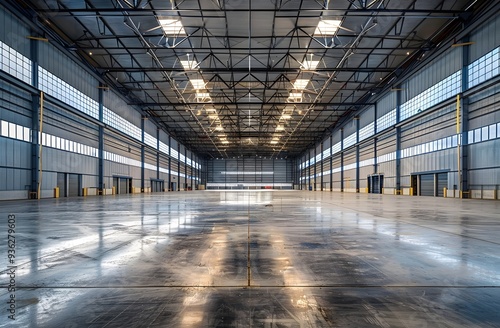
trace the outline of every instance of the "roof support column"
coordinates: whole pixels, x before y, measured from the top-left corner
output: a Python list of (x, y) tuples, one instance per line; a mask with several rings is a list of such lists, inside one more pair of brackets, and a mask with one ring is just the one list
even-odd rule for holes
[[(463, 192), (468, 192), (469, 188), (468, 181), (468, 173), (469, 169), (468, 162), (469, 149), (468, 144), (469, 116), (468, 114), (469, 110), (469, 98), (461, 95), (457, 98), (457, 116), (458, 152), (457, 159), (458, 157), (458, 175), (460, 198), (470, 198), (469, 194)], [(469, 46), (462, 46), (462, 92), (465, 92), (468, 88), (468, 67), (470, 59), (469, 56)], [(470, 39), (466, 37), (461, 41), (466, 44)]]
[(360, 122), (359, 117), (355, 117), (356, 131), (356, 149), (355, 147), (356, 155), (356, 183), (355, 181), (356, 187), (356, 193), (359, 193), (360, 185), (360, 165), (359, 167), (360, 159), (360, 153), (359, 138)]
[(329, 159), (330, 175), (330, 192), (334, 191), (333, 190), (333, 156), (332, 152), (331, 147), (333, 147), (333, 137), (334, 136), (330, 135), (330, 155)]
[(323, 187), (324, 177), (323, 179), (324, 174), (323, 167), (324, 167), (323, 158), (323, 142), (321, 142), (321, 147), (320, 149), (321, 153), (321, 157), (320, 176), (321, 174), (320, 181), (321, 185), (320, 187), (320, 191), (323, 191)]
[(103, 122), (104, 100), (104, 85), (100, 82), (98, 93), (99, 118), (98, 135), (98, 194), (99, 192), (104, 195), (105, 184), (104, 183), (104, 126)]
[(145, 122), (146, 118), (145, 116), (141, 116), (141, 167), (141, 193), (144, 193), (145, 185), (145, 148), (144, 144), (145, 136)]
[(340, 130), (341, 147), (340, 156), (340, 191), (343, 192), (344, 192), (344, 131), (342, 127)]
[[(40, 167), (39, 166), (40, 151), (39, 144), (39, 129), (40, 101), (40, 92), (33, 94), (31, 104), (32, 108), (31, 137), (31, 190), (30, 199), (34, 192), (39, 197), (38, 193), (38, 186), (40, 182), (39, 171)], [(34, 87), (38, 89), (38, 41), (33, 39), (30, 42), (30, 52), (32, 63), (32, 82)]]
[[(378, 140), (375, 136), (373, 139), (373, 174), (377, 174), (378, 172), (377, 150), (377, 140)], [(374, 135), (378, 134), (377, 133), (377, 122), (378, 110), (377, 103), (375, 103), (374, 108)]]
[(168, 139), (168, 152), (169, 150), (168, 157), (168, 186), (167, 190), (171, 191), (172, 184), (170, 183), (172, 182), (171, 177), (171, 157), (170, 152), (171, 154), (171, 147), (170, 149), (171, 143), (171, 138), (169, 134)]
[[(396, 128), (396, 152), (395, 150), (396, 156), (396, 173), (395, 171), (396, 176), (395, 193), (398, 194), (401, 192), (401, 126), (398, 125)], [(400, 123), (400, 119), (401, 97), (401, 90), (398, 90), (397, 93), (396, 120), (396, 124)]]

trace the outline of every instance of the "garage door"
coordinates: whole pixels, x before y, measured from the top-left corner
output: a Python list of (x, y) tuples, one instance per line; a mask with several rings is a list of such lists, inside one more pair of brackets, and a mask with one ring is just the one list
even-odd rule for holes
[(57, 186), (59, 189), (59, 193), (60, 197), (65, 197), (67, 196), (66, 189), (66, 174), (64, 173), (57, 173)]
[(79, 196), (79, 175), (77, 174), (68, 174), (68, 197), (75, 197)]
[(420, 195), (423, 196), (433, 196), (435, 195), (434, 190), (434, 185), (435, 187), (434, 180), (434, 174), (425, 174), (420, 176)]

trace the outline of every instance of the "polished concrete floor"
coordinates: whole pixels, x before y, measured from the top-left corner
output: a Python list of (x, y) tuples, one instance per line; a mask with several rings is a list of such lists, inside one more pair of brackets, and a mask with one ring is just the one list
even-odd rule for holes
[[(441, 327), (500, 327), (500, 202), (418, 197), (299, 191), (193, 191), (173, 193), (5, 202), (0, 202), (2, 245), (1, 264), (0, 327)], [(14, 213), (16, 221), (16, 321), (8, 319), (7, 302), (10, 294), (7, 289), (7, 216)]]

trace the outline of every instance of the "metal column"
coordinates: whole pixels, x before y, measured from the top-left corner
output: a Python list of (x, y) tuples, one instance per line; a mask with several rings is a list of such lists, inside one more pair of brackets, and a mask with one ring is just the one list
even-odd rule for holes
[(342, 127), (340, 130), (341, 145), (340, 158), (340, 191), (343, 192), (344, 192), (344, 131)]
[[(461, 96), (461, 102), (457, 100), (457, 106), (459, 106), (457, 116), (458, 152), (458, 165), (459, 169), (458, 176), (460, 198), (470, 198), (470, 194), (463, 192), (468, 192), (469, 188), (468, 183), (468, 156), (469, 150), (468, 143), (469, 117), (468, 112), (469, 102), (469, 98)], [(462, 65), (462, 93), (468, 89), (468, 67), (470, 59), (469, 56), (469, 45), (463, 47), (462, 56), (463, 60)], [(465, 44), (469, 41), (468, 36), (462, 40)]]
[(100, 82), (98, 93), (99, 118), (98, 135), (98, 190), (103, 196), (105, 187), (104, 182), (104, 130), (103, 117), (104, 103), (103, 105), (104, 99), (104, 86)]
[[(31, 186), (30, 191), (38, 196), (38, 186), (40, 182), (39, 171), (39, 159), (40, 155), (39, 144), (39, 127), (40, 103), (40, 93), (38, 92), (32, 95), (31, 103), (32, 107), (31, 140)], [(32, 39), (30, 42), (30, 48), (32, 64), (32, 79), (34, 88), (38, 88), (38, 41)]]
[(145, 148), (144, 144), (145, 136), (145, 121), (146, 117), (145, 116), (141, 116), (141, 193), (143, 193), (145, 188)]
[(320, 146), (321, 156), (321, 162), (320, 171), (321, 176), (320, 181), (321, 184), (320, 191), (323, 191), (323, 179), (324, 181), (323, 174), (324, 176), (323, 167), (323, 154), (324, 150), (323, 149), (323, 142), (321, 142), (321, 148)]
[[(401, 189), (401, 126), (397, 126), (396, 129), (396, 183), (395, 188), (396, 194), (399, 194)], [(400, 119), (401, 97), (401, 90), (398, 90), (397, 93), (396, 119), (396, 124), (400, 124)]]
[(359, 117), (355, 117), (356, 127), (356, 149), (355, 147), (356, 155), (355, 153), (356, 159), (356, 183), (355, 181), (356, 187), (356, 193), (359, 193), (360, 185), (360, 169), (359, 165), (360, 159), (360, 153), (359, 138), (360, 122)]
[[(330, 159), (329, 157), (330, 165), (330, 191), (333, 191), (333, 156), (331, 148), (330, 149)], [(334, 136), (330, 135), (330, 147), (333, 147), (333, 137)]]

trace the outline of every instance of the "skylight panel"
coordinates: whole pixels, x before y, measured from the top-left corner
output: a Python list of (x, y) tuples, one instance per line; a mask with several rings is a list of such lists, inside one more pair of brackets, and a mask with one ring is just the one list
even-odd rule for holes
[(309, 82), (309, 80), (307, 79), (297, 79), (293, 84), (293, 88), (298, 90), (302, 90), (306, 88)]
[(204, 89), (205, 87), (205, 83), (203, 79), (191, 79), (190, 81), (193, 86), (193, 88), (197, 90)]
[(341, 24), (341, 20), (322, 20), (320, 21), (319, 21), (318, 25), (314, 33), (315, 36), (335, 35), (339, 28)]
[(171, 36), (186, 35), (184, 28), (181, 21), (179, 19), (173, 18), (160, 18), (158, 20), (165, 34)]
[(292, 102), (302, 102), (302, 92), (291, 92), (289, 95), (288, 100)]
[(185, 70), (194, 70), (198, 68), (198, 64), (196, 60), (192, 59), (194, 60), (180, 60), (181, 64)]
[(319, 63), (319, 61), (311, 60), (307, 60), (306, 58), (302, 64), (302, 68), (305, 70), (315, 70), (317, 67)]

